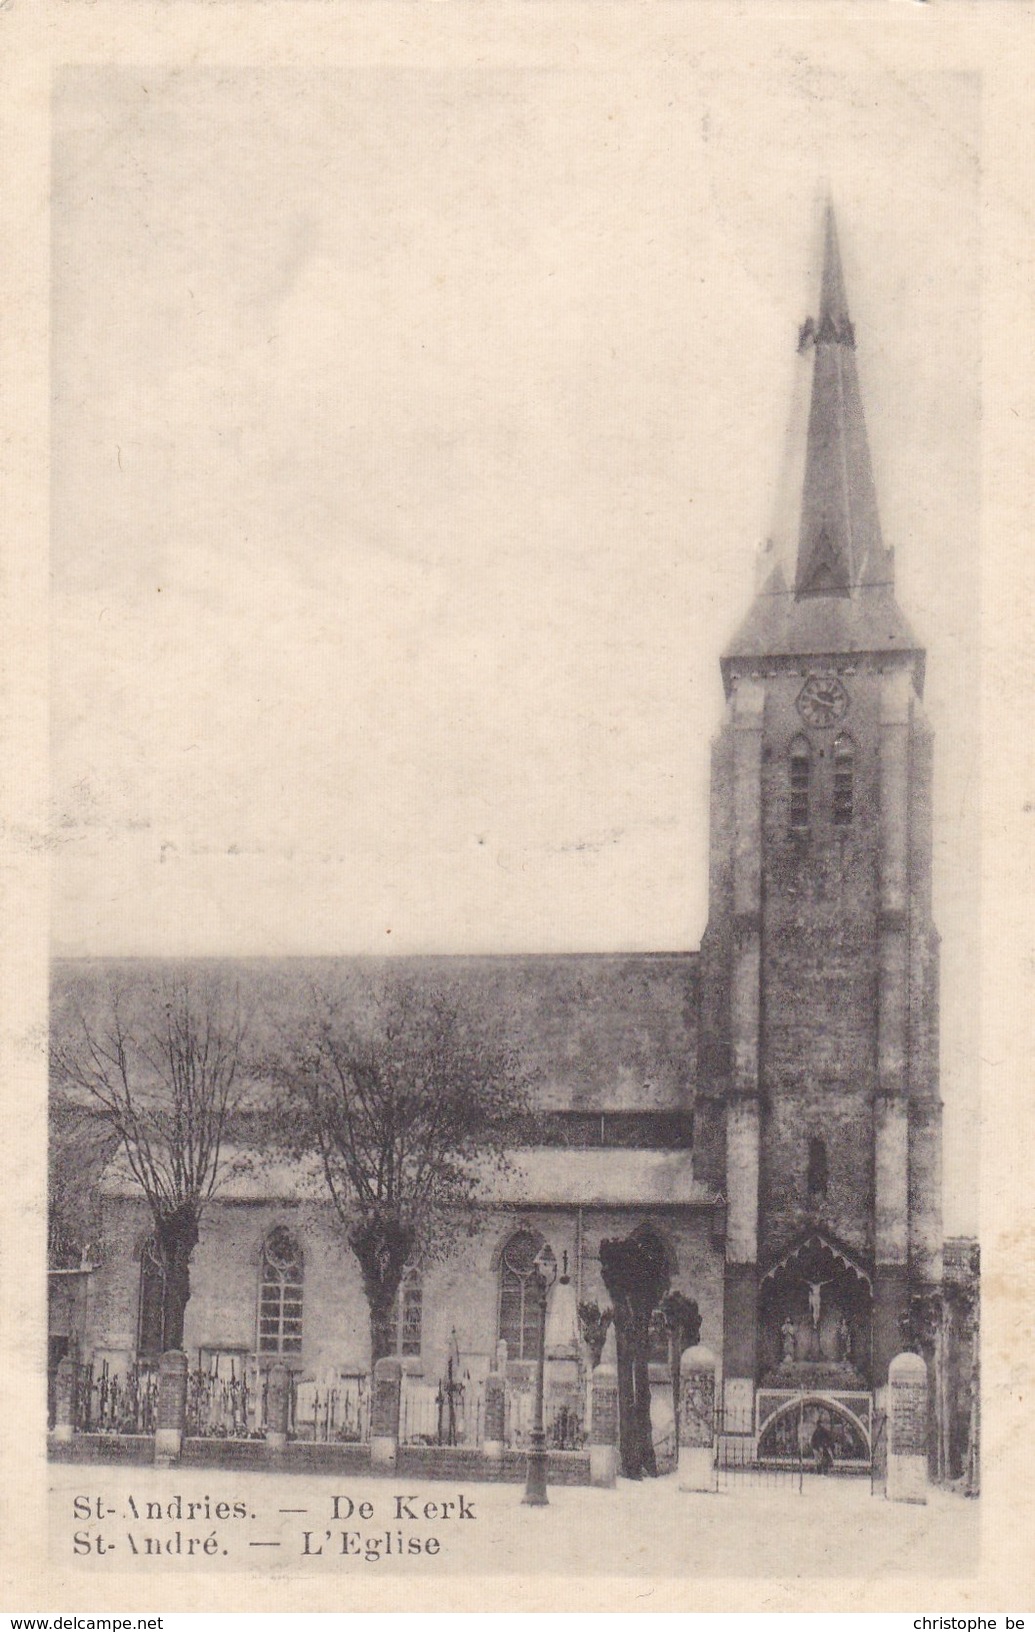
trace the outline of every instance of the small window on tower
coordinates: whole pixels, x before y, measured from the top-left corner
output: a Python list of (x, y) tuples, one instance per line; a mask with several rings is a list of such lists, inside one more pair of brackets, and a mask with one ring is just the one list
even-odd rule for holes
[(854, 746), (849, 736), (843, 735), (837, 738), (834, 745), (833, 825), (844, 826), (852, 824), (854, 804)]
[(792, 831), (802, 832), (808, 828), (811, 767), (811, 754), (808, 742), (802, 737), (797, 737), (790, 747), (790, 813), (789, 824)]
[(824, 1140), (819, 1137), (812, 1137), (809, 1141), (808, 1153), (807, 1188), (810, 1201), (817, 1202), (825, 1198), (827, 1192), (828, 1176), (827, 1154)]

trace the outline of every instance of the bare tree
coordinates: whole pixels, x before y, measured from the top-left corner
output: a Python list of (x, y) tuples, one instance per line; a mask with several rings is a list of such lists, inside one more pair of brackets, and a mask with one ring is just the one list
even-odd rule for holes
[(100, 1237), (100, 1180), (115, 1151), (116, 1141), (108, 1122), (98, 1115), (92, 1100), (84, 1102), (55, 1082), (50, 1094), (48, 1146), (48, 1262), (51, 1268), (73, 1268), (90, 1256)]
[(370, 1314), (371, 1364), (394, 1348), (389, 1324), (403, 1273), (419, 1253), (424, 1259), (443, 1251), (457, 1231), (476, 1221), (486, 1170), (505, 1167), (507, 1143), (528, 1104), (521, 1064), (491, 1024), (463, 1005), (458, 990), (446, 983), (430, 986), (394, 973), (377, 981), (341, 980), (310, 990), (308, 1012), (297, 1046), (280, 1056), (271, 1072), (280, 1085), (280, 1141), (299, 1151), (317, 1155), (326, 1187), (360, 1269)]
[(54, 1084), (91, 1107), (113, 1136), (150, 1209), (165, 1283), (163, 1317), (164, 1347), (182, 1348), (185, 1310), (190, 1296), (190, 1258), (199, 1238), (202, 1215), (226, 1170), (224, 1143), (230, 1118), (241, 1102), (243, 1090), (242, 1054), (244, 1027), (236, 994), (225, 993), (217, 978), (184, 976), (111, 980), (102, 992), (78, 992), (57, 1019), (51, 1055)]

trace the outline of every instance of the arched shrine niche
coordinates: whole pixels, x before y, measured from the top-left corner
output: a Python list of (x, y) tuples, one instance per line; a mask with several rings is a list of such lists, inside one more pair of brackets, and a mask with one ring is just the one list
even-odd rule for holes
[(776, 1464), (801, 1462), (818, 1465), (820, 1445), (825, 1445), (829, 1453), (828, 1467), (868, 1468), (871, 1457), (871, 1426), (868, 1415), (861, 1416), (846, 1402), (829, 1395), (811, 1396), (804, 1394), (792, 1400), (781, 1400), (760, 1426), (757, 1452), (758, 1462)]
[(845, 1250), (815, 1231), (800, 1242), (764, 1273), (759, 1294), (759, 1326), (762, 1381), (773, 1386), (797, 1388), (869, 1388), (872, 1311), (872, 1288), (869, 1273)]

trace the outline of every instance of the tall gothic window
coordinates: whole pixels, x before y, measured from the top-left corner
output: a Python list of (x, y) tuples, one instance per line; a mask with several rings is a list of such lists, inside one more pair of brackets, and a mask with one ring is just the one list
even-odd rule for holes
[(165, 1312), (166, 1270), (163, 1255), (156, 1235), (151, 1235), (145, 1243), (141, 1252), (141, 1263), (138, 1312), (137, 1353), (142, 1358), (155, 1358), (163, 1352), (165, 1345)]
[(792, 831), (802, 831), (808, 828), (811, 772), (811, 751), (807, 740), (799, 735), (791, 744), (789, 760), (790, 794), (789, 824)]
[(298, 1244), (287, 1229), (277, 1226), (267, 1237), (263, 1246), (259, 1308), (258, 1350), (263, 1354), (299, 1355), (302, 1347), (303, 1277), (303, 1258)]
[(382, 1326), (383, 1339), (380, 1351), (387, 1355), (420, 1357), (422, 1344), (423, 1292), (421, 1270), (414, 1265), (405, 1269), (390, 1311)]
[(510, 1238), (503, 1251), (500, 1267), (499, 1310), (498, 1336), (508, 1344), (508, 1359), (531, 1360), (537, 1358), (540, 1342), (540, 1303), (535, 1266), (536, 1257), (541, 1252), (552, 1260), (552, 1252), (541, 1237), (527, 1230), (520, 1230)]
[(850, 825), (853, 819), (854, 791), (854, 746), (850, 737), (846, 735), (839, 735), (834, 744), (833, 823), (839, 826)]

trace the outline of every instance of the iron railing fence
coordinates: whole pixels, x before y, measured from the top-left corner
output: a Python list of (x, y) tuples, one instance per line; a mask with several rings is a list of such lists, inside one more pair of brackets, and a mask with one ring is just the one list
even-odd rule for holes
[[(185, 1437), (208, 1439), (263, 1439), (270, 1426), (269, 1361), (253, 1354), (208, 1351), (186, 1375)], [(403, 1378), (400, 1406), (400, 1444), (481, 1448), (485, 1430), (485, 1381), (466, 1372), (430, 1379), (408, 1375)], [(95, 1433), (153, 1435), (157, 1424), (159, 1373), (158, 1363), (141, 1361), (124, 1370), (107, 1360), (75, 1367), (73, 1417), (76, 1430)], [(287, 1437), (308, 1442), (366, 1444), (370, 1436), (372, 1390), (366, 1374), (309, 1376), (290, 1371), (287, 1380)], [(579, 1451), (588, 1443), (588, 1416), (584, 1399), (552, 1399), (548, 1396), (543, 1409), (547, 1447), (559, 1451)], [(503, 1443), (510, 1449), (527, 1450), (534, 1424), (534, 1390), (507, 1388)], [(657, 1439), (658, 1460), (675, 1459), (675, 1432)]]
[(156, 1425), (158, 1393), (158, 1368), (142, 1361), (121, 1372), (105, 1359), (98, 1366), (92, 1362), (76, 1365), (74, 1380), (73, 1422), (76, 1429), (90, 1433), (148, 1435), (153, 1433)]
[(780, 1486), (803, 1490), (806, 1476), (843, 1475), (870, 1476), (872, 1486), (881, 1452), (882, 1420), (872, 1413), (872, 1397), (862, 1393), (801, 1393), (796, 1396), (786, 1390), (759, 1390), (753, 1408), (720, 1405), (716, 1414), (716, 1482), (719, 1489)]
[(752, 1410), (738, 1407), (720, 1408), (716, 1416), (715, 1488), (727, 1492), (758, 1488), (802, 1491), (805, 1466), (801, 1437), (794, 1423), (779, 1459), (760, 1457)]
[(329, 1374), (319, 1378), (302, 1377), (293, 1382), (290, 1408), (289, 1435), (297, 1439), (320, 1443), (365, 1443), (369, 1440), (371, 1395), (368, 1380), (364, 1375), (344, 1376)]
[[(544, 1403), (544, 1427), (547, 1447), (554, 1450), (581, 1450), (588, 1441), (587, 1413), (583, 1399), (551, 1399), (549, 1393)], [(505, 1398), (504, 1443), (510, 1449), (524, 1450), (529, 1447), (535, 1419), (535, 1396), (532, 1387), (508, 1387)]]
[(481, 1444), (484, 1419), (484, 1383), (465, 1372), (460, 1374), (449, 1373), (436, 1381), (410, 1376), (404, 1376), (400, 1409), (400, 1443), (411, 1445), (464, 1446), (473, 1448)]
[(265, 1429), (267, 1384), (266, 1376), (244, 1358), (228, 1370), (197, 1368), (188, 1373), (185, 1424), (187, 1437), (214, 1438), (238, 1438), (261, 1437)]
[(576, 1404), (562, 1403), (547, 1407), (545, 1415), (546, 1440), (548, 1448), (556, 1450), (575, 1451), (583, 1449), (588, 1438), (583, 1411)]

